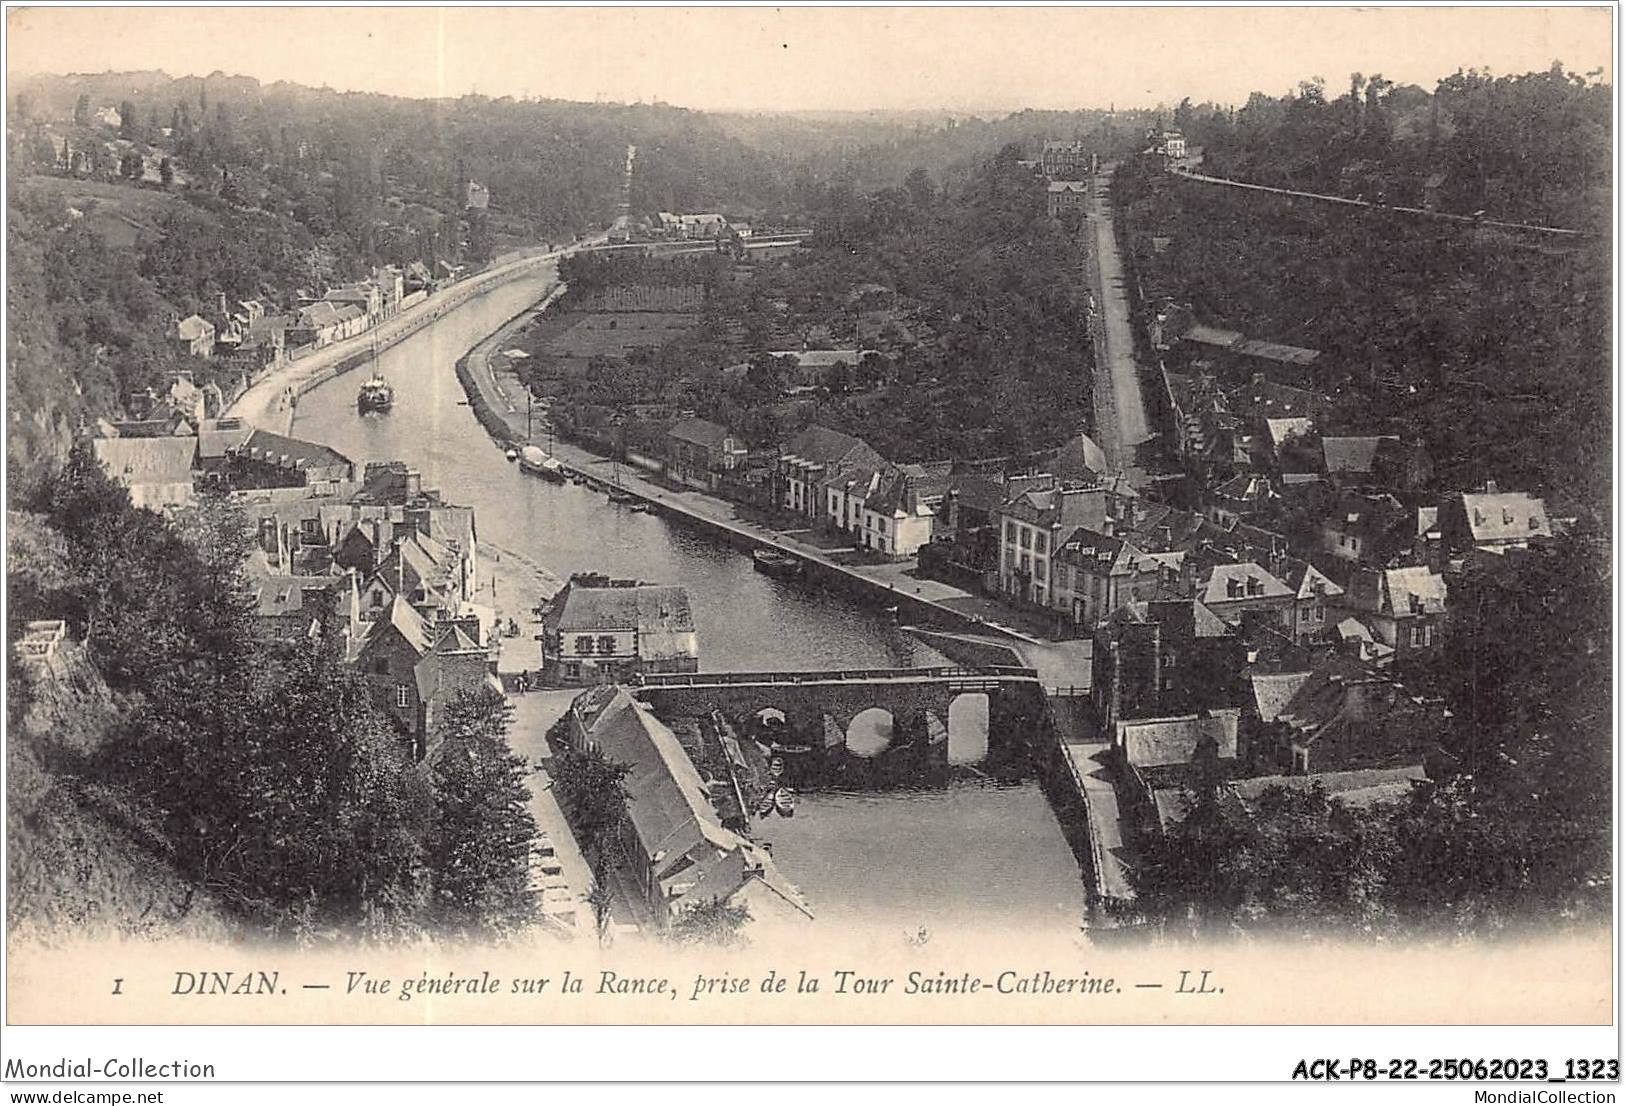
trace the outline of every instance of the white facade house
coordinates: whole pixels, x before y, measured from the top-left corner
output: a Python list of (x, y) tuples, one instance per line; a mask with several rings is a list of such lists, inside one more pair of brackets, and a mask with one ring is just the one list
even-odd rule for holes
[(1044, 607), (1052, 606), (1052, 559), (1061, 540), (1081, 526), (1102, 533), (1107, 525), (1107, 497), (1104, 487), (1068, 487), (1026, 491), (1003, 504), (998, 514), (1000, 552), (999, 565), (999, 587), (1002, 592), (1020, 600)]

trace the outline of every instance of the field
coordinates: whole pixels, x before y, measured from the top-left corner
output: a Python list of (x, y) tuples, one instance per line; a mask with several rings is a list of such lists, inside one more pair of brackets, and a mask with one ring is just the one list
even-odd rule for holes
[(704, 305), (705, 291), (703, 284), (669, 286), (632, 285), (606, 288), (583, 297), (574, 307), (583, 312), (672, 312), (697, 311)]
[(588, 359), (594, 356), (622, 357), (630, 350), (642, 347), (657, 347), (688, 330), (695, 323), (695, 315), (678, 313), (637, 312), (633, 313), (572, 313), (560, 319), (569, 323), (566, 329), (548, 336), (541, 344), (541, 352), (547, 356), (570, 359)]
[(176, 194), (130, 185), (44, 176), (30, 176), (19, 181), (16, 186), (29, 196), (54, 196), (83, 215), (90, 229), (101, 235), (112, 249), (132, 248), (142, 234), (157, 234), (162, 220), (182, 202)]

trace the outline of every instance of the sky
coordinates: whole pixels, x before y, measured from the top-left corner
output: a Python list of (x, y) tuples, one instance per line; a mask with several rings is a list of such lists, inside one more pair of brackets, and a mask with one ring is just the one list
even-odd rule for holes
[(950, 111), (1146, 107), (1192, 99), (1240, 105), (1254, 89), (1277, 95), (1316, 75), (1339, 89), (1353, 71), (1426, 86), (1461, 67), (1514, 74), (1544, 68), (1558, 58), (1572, 71), (1613, 73), (1612, 11), (1602, 7), (1345, 8), (1079, 7), (610, 8), (550, 7), (468, 8), (10, 8), (6, 60), (9, 73), (161, 69), (174, 76), (223, 72), (339, 89), (421, 97), (465, 94), (666, 103), (707, 110), (945, 109)]

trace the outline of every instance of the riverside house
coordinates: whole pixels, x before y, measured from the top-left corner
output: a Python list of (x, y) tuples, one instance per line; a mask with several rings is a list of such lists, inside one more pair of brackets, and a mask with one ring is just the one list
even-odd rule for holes
[(542, 679), (551, 685), (578, 686), (629, 680), (643, 673), (690, 673), (698, 670), (699, 644), (686, 589), (675, 586), (652, 585), (577, 574), (549, 604), (543, 616)]
[(700, 774), (672, 730), (622, 688), (604, 686), (582, 693), (572, 704), (569, 716), (572, 744), (578, 751), (593, 750), (629, 769), (624, 782), (627, 794), (625, 815), (617, 829), (620, 849), (653, 930), (663, 930), (693, 906), (720, 903), (748, 909), (750, 932), (766, 926), (802, 925), (813, 917), (799, 890), (780, 872), (767, 849), (723, 826)]
[(1052, 487), (1021, 492), (1000, 506), (998, 517), (1000, 538), (999, 591), (1022, 602), (1047, 608), (1051, 606), (1052, 582), (1051, 560), (1064, 537), (1081, 528), (1103, 533), (1107, 524), (1107, 491), (1099, 486)]
[(686, 418), (673, 425), (667, 434), (666, 476), (674, 482), (714, 493), (727, 476), (744, 464), (748, 451), (743, 441), (732, 435), (725, 426), (699, 418)]
[(797, 434), (781, 450), (774, 480), (779, 493), (775, 497), (780, 506), (815, 521), (821, 517), (826, 496), (820, 494), (825, 477), (841, 467), (864, 465), (882, 465), (886, 462), (874, 449), (860, 439), (825, 427), (814, 425)]

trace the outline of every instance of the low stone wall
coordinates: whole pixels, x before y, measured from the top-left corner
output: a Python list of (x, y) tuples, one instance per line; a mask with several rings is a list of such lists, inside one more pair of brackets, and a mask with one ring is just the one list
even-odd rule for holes
[(500, 444), (506, 447), (520, 444), (520, 440), (504, 416), (493, 408), (484, 392), (473, 379), (473, 371), (470, 366), (472, 353), (459, 358), (455, 364), (455, 371), (459, 381), (468, 397), (470, 408), (476, 418), (490, 435)]

